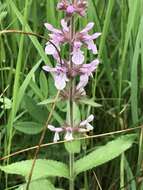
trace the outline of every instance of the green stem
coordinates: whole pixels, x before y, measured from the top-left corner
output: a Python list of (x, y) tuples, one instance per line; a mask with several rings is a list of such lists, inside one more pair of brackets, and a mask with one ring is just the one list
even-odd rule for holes
[(74, 154), (72, 153), (70, 153), (69, 158), (70, 174), (70, 181), (69, 188), (70, 190), (74, 190)]
[(125, 186), (124, 181), (124, 154), (123, 152), (121, 156), (120, 167), (120, 188), (124, 190), (124, 188), (121, 188)]

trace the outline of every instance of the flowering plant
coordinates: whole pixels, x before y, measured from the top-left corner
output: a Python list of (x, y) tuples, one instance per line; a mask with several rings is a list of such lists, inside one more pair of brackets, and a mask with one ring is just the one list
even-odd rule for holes
[[(70, 4), (68, 0), (63, 0), (58, 3), (57, 7), (59, 10), (63, 10), (66, 14), (65, 18), (61, 20), (62, 30), (54, 28), (51, 24), (45, 22), (45, 26), (50, 32), (49, 36), (51, 41), (46, 43), (45, 52), (47, 55), (51, 55), (56, 60), (57, 64), (55, 68), (48, 66), (43, 66), (43, 69), (47, 72), (53, 73), (56, 89), (63, 91), (68, 95), (67, 99), (72, 103), (77, 99), (76, 94), (80, 95), (80, 99), (87, 94), (86, 93), (84, 88), (88, 83), (89, 77), (92, 76), (98, 66), (99, 62), (97, 58), (90, 63), (85, 63), (85, 59), (84, 52), (82, 49), (83, 47), (87, 47), (87, 49), (92, 51), (92, 53), (96, 55), (98, 53), (96, 43), (95, 45), (94, 40), (98, 38), (102, 33), (95, 33), (90, 36), (89, 32), (95, 24), (91, 22), (87, 24), (85, 28), (80, 31), (75, 32), (74, 26), (74, 22), (73, 22), (75, 15), (74, 13), (78, 13), (80, 16), (84, 16), (86, 12), (87, 2), (88, 1), (82, 0), (79, 1), (77, 0)], [(65, 132), (65, 140), (73, 140), (73, 133), (81, 133), (86, 132), (93, 129), (93, 127), (89, 127), (89, 122), (93, 121), (94, 117), (95, 116), (91, 115), (83, 122), (82, 122), (77, 126), (72, 122), (68, 123), (67, 127), (57, 128), (51, 125), (48, 125), (49, 130), (55, 132), (54, 139), (55, 142), (60, 139), (58, 133)], [(65, 59), (61, 59), (57, 49), (60, 51), (63, 45), (69, 45), (69, 56)], [(56, 48), (49, 42), (52, 42), (58, 48)], [(77, 80), (76, 80), (79, 76), (79, 81), (76, 85)], [(61, 94), (62, 97), (62, 91)], [(70, 111), (73, 112), (73, 110)]]
[[(67, 141), (71, 141), (77, 136), (81, 136), (92, 130), (93, 130), (93, 126), (89, 123), (94, 120), (94, 115), (90, 115), (84, 120), (77, 123), (73, 119), (74, 111), (73, 104), (79, 99), (83, 98), (86, 94), (85, 87), (88, 83), (90, 75), (92, 77), (99, 64), (99, 60), (96, 58), (90, 63), (85, 63), (85, 57), (84, 53), (83, 48), (87, 48), (89, 50), (95, 55), (98, 53), (97, 47), (94, 41), (102, 34), (98, 32), (91, 35), (90, 36), (89, 32), (94, 26), (93, 22), (88, 23), (85, 28), (80, 31), (75, 31), (75, 22), (74, 24), (76, 13), (83, 17), (86, 13), (87, 1), (85, 0), (73, 0), (71, 3), (67, 0), (62, 0), (58, 3), (57, 7), (59, 10), (63, 10), (65, 13), (65, 18), (61, 20), (62, 29), (57, 29), (49, 23), (45, 23), (46, 29), (50, 32), (49, 36), (50, 40), (46, 43), (45, 52), (47, 55), (51, 55), (57, 64), (54, 68), (47, 66), (43, 66), (43, 69), (47, 72), (52, 72), (54, 79), (56, 88), (61, 91), (60, 95), (67, 94), (66, 98), (68, 101), (70, 106), (69, 110), (70, 120), (60, 127), (56, 127), (50, 124), (47, 126), (49, 130), (55, 133), (54, 136), (53, 141), (56, 142), (60, 139), (60, 134), (64, 132), (64, 139)], [(66, 148), (68, 150), (70, 159), (70, 190), (74, 190), (74, 153), (75, 151), (71, 151), (67, 145)], [(64, 59), (61, 58), (59, 53), (63, 45), (68, 45), (69, 49), (68, 57)], [(50, 43), (52, 42), (55, 46)]]
[[(92, 77), (99, 64), (99, 60), (95, 57), (98, 53), (97, 47), (95, 41), (102, 33), (95, 33), (91, 35), (90, 32), (94, 25), (92, 22), (88, 23), (85, 28), (78, 31), (75, 26), (78, 18), (77, 17), (86, 15), (87, 1), (85, 0), (60, 0), (57, 6), (58, 10), (65, 11), (65, 18), (61, 20), (62, 29), (57, 29), (48, 23), (44, 23), (49, 32), (49, 39), (45, 47), (45, 54), (52, 56), (56, 63), (55, 68), (47, 65), (43, 66), (43, 70), (47, 73), (51, 73), (54, 79), (55, 86), (58, 91), (56, 98), (52, 99), (45, 100), (46, 104), (50, 102), (53, 106), (47, 106), (47, 109), (51, 108), (47, 119), (47, 113), (44, 117), (44, 115), (47, 110), (40, 108), (41, 102), (38, 104), (33, 100), (33, 93), (28, 93), (32, 95), (32, 97), (28, 104), (27, 98), (25, 96), (26, 114), (28, 110), (35, 122), (17, 122), (18, 118), (22, 121), (21, 116), (23, 116), (23, 108), (21, 114), (17, 115), (19, 105), (33, 74), (40, 64), (41, 60), (31, 70), (20, 88), (19, 87), (20, 69), (21, 65), (18, 57), (14, 87), (14, 93), (11, 104), (12, 110), (9, 115), (10, 116), (8, 121), (5, 140), (6, 146), (3, 147), (9, 150), (4, 151), (4, 155), (7, 151), (7, 156), (0, 158), (2, 160), (9, 159), (10, 157), (36, 148), (33, 160), (27, 160), (9, 164), (9, 160), (8, 160), (7, 165), (0, 165), (0, 170), (1, 170), (7, 173), (21, 175), (25, 177), (26, 184), (20, 184), (18, 179), (18, 189), (35, 190), (40, 187), (40, 189), (56, 189), (51, 181), (51, 177), (63, 177), (69, 180), (69, 189), (74, 190), (75, 185), (74, 182), (78, 174), (84, 172), (84, 183), (77, 184), (83, 186), (84, 184), (84, 189), (92, 189), (93, 186), (88, 185), (86, 171), (98, 166), (118, 156), (130, 147), (137, 136), (134, 134), (121, 136), (105, 145), (101, 146), (96, 149), (87, 154), (86, 148), (87, 144), (86, 139), (104, 137), (108, 135), (112, 135), (134, 130), (133, 128), (119, 131), (89, 136), (88, 133), (94, 129), (93, 125), (94, 115), (89, 113), (89, 109), (87, 110), (88, 114), (83, 116), (83, 118), (80, 117), (81, 110), (78, 108), (84, 108), (83, 105), (78, 104), (88, 102), (88, 105), (97, 107), (96, 103), (87, 98), (85, 88), (88, 83), (90, 77)], [(41, 126), (43, 126), (39, 142), (37, 146), (27, 148), (11, 154), (10, 155), (13, 135), (13, 128), (27, 134), (36, 134), (41, 132)], [(67, 165), (66, 161), (63, 163), (59, 161), (46, 159), (37, 159), (39, 151), (41, 147), (47, 147), (51, 145), (59, 144), (63, 142), (68, 153), (69, 157), (69, 165)], [(33, 87), (35, 91), (41, 91), (40, 99), (47, 97), (47, 80), (42, 70), (39, 78), (40, 90), (37, 86)], [(66, 116), (65, 120), (56, 112), (54, 112), (57, 100), (67, 103)], [(0, 34), (11, 33), (15, 33), (35, 36), (47, 40), (47, 38), (36, 33), (16, 30), (2, 30)], [(122, 154), (120, 169), (122, 179), (120, 185), (121, 189), (125, 187), (122, 183), (124, 183), (124, 161), (126, 157)], [(90, 63), (85, 61), (85, 48), (93, 53), (92, 57), (94, 58)], [(45, 136), (47, 129), (49, 134), (52, 133), (53, 142), (43, 144), (43, 140)], [(9, 2), (19, 18), (19, 14), (22, 22), (22, 16), (15, 6), (15, 3), (11, 0)], [(54, 116), (60, 124), (53, 124), (51, 120), (52, 116)], [(82, 147), (83, 154), (82, 158), (76, 157), (76, 153), (79, 153)], [(66, 47), (66, 55), (62, 56), (61, 52), (63, 46)], [(122, 111), (117, 116), (122, 126), (123, 123), (120, 115)], [(109, 16), (103, 28), (107, 28), (106, 24), (108, 23), (110, 17)], [(27, 11), (28, 4), (28, 0), (27, 0), (24, 11)], [(8, 186), (8, 179), (6, 174), (6, 190)], [(23, 46), (23, 38), (21, 38), (20, 47)], [(19, 48), (19, 55), (22, 55), (22, 48)], [(102, 49), (104, 40), (100, 45), (100, 52)], [(26, 30), (31, 29), (26, 25)], [(58, 151), (58, 157), (62, 158)], [(43, 52), (43, 58), (46, 56)], [(1, 98), (3, 103), (5, 99)], [(105, 39), (105, 33), (103, 38), (101, 39)], [(58, 109), (61, 106), (57, 105)], [(37, 115), (42, 117), (37, 118)], [(41, 46), (36, 45), (37, 48)], [(96, 180), (98, 181), (95, 173)], [(15, 186), (10, 188), (15, 188)]]

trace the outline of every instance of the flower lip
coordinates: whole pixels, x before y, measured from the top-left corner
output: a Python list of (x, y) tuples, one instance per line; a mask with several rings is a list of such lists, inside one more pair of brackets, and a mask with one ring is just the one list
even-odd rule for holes
[(66, 86), (66, 82), (70, 80), (67, 78), (67, 69), (64, 65), (60, 66), (62, 65), (58, 65), (54, 68), (53, 68), (49, 66), (43, 66), (43, 69), (48, 72), (52, 72), (53, 74), (54, 79), (56, 88), (59, 90), (63, 90)]

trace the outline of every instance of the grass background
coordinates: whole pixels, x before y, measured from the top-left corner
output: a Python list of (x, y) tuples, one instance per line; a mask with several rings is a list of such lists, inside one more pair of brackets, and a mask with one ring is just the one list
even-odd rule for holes
[[(101, 61), (97, 74), (91, 79), (87, 88), (86, 88), (88, 96), (98, 103), (103, 105), (101, 108), (94, 108), (89, 105), (84, 105), (80, 106), (80, 113), (82, 118), (86, 117), (90, 111), (96, 115), (94, 135), (95, 134), (135, 127), (142, 124), (143, 118), (142, 112), (143, 70), (143, 0), (88, 0), (89, 7), (87, 17), (79, 19), (77, 19), (77, 28), (81, 29), (90, 21), (95, 22), (94, 31), (102, 32), (101, 38), (96, 42), (99, 50), (99, 57)], [(55, 95), (56, 91), (51, 77), (44, 74), (42, 70), (42, 65), (46, 64), (53, 65), (55, 64), (51, 58), (46, 56), (44, 52), (45, 41), (36, 37), (11, 34), (0, 35), (0, 100), (1, 104), (0, 115), (0, 158), (11, 152), (37, 144), (39, 137), (39, 133), (44, 123), (51, 108), (49, 104), (46, 106), (39, 106), (36, 104)], [(60, 21), (63, 16), (61, 12), (57, 12), (56, 8), (57, 0), (27, 0), (23, 1), (17, 0), (0, 0), (0, 30), (15, 29), (30, 32), (32, 31), (47, 36), (48, 34), (44, 27), (44, 23), (48, 22), (60, 28)], [(141, 169), (143, 153), (142, 150), (142, 132), (140, 132), (136, 143), (128, 153), (115, 160), (96, 169), (95, 172), (103, 190), (120, 189), (121, 186), (127, 186), (123, 189), (136, 189), (143, 190), (142, 173)], [(57, 160), (68, 159), (64, 146), (54, 146), (40, 151), (39, 157), (58, 158)], [(63, 103), (58, 103), (57, 107), (53, 115), (53, 123), (60, 125), (64, 120), (67, 106)], [(89, 141), (87, 145), (89, 151), (97, 146), (105, 143), (110, 138), (103, 138)], [(89, 183), (89, 189), (100, 189), (93, 175), (93, 171), (89, 171), (87, 175)], [(10, 162), (25, 159), (32, 158), (33, 152), (29, 152), (11, 158)], [(11, 187), (22, 181), (19, 178), (14, 182), (11, 177), (8, 181), (8, 186)], [(1, 174), (0, 188), (4, 189), (6, 181), (4, 176)], [(77, 187), (82, 187), (82, 176), (80, 176), (76, 183)], [(93, 58), (89, 52), (85, 52), (87, 56), (87, 62), (92, 60)], [(52, 139), (48, 132), (44, 142), (52, 141)], [(67, 49), (63, 49), (62, 55), (65, 56)], [(56, 180), (56, 184), (61, 184), (65, 182)], [(29, 126), (34, 126), (30, 132)], [(57, 153), (62, 150), (62, 154)], [(6, 164), (5, 160), (2, 164)]]

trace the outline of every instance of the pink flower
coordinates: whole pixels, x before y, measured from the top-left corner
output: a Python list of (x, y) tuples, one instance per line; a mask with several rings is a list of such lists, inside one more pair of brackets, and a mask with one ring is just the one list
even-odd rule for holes
[(66, 139), (64, 140), (70, 141), (74, 139), (72, 134), (73, 128), (69, 127), (68, 127), (64, 130), (66, 130), (66, 134), (64, 138)]
[(83, 51), (80, 50), (80, 48), (82, 44), (83, 43), (79, 42), (75, 41), (74, 43), (72, 55), (72, 62), (77, 65), (79, 65), (83, 63), (84, 62), (84, 58)]
[(70, 3), (66, 0), (61, 0), (57, 5), (57, 9), (62, 10), (66, 10), (69, 4)]
[(78, 0), (74, 2), (74, 4), (71, 3), (67, 0), (62, 0), (58, 3), (57, 8), (60, 10), (62, 10), (66, 12), (68, 16), (72, 16), (73, 13), (76, 13), (80, 15), (80, 16), (84, 16), (86, 12), (87, 4), (87, 0)]
[(76, 12), (81, 16), (85, 16), (86, 12), (87, 4), (87, 0), (79, 0), (78, 2), (77, 0), (75, 7), (76, 5)]
[(92, 72), (94, 72), (98, 66), (99, 64), (99, 60), (97, 59), (93, 60), (91, 63), (87, 64), (83, 64), (81, 68), (80, 67), (80, 72), (82, 75), (86, 75), (91, 76), (92, 74)]
[[(48, 55), (58, 55), (58, 53), (56, 49), (50, 42), (47, 42), (46, 45), (45, 49), (45, 53)], [(60, 50), (59, 43), (56, 44), (56, 42), (52, 40), (50, 41), (54, 44), (56, 45), (54, 46), (56, 46), (58, 50)]]
[(48, 66), (43, 66), (43, 68), (45, 71), (53, 73), (53, 76), (55, 81), (55, 85), (58, 90), (63, 90), (65, 88), (66, 84), (66, 83), (68, 80), (67, 75), (67, 71), (66, 67), (58, 65), (54, 68), (52, 68)]
[[(57, 29), (52, 26), (51, 24), (47, 23), (45, 23), (45, 27), (50, 31), (53, 33), (49, 34), (51, 42), (54, 44), (55, 44), (55, 45), (58, 49), (60, 52), (60, 45), (65, 42), (69, 41), (70, 38), (69, 29), (67, 25), (67, 21), (66, 23), (64, 19), (62, 19), (61, 22), (62, 30)], [(57, 54), (57, 51), (55, 47), (49, 42), (47, 42), (46, 45), (45, 50), (46, 54), (51, 55)]]
[(91, 22), (87, 24), (87, 25), (81, 32), (77, 33), (76, 38), (77, 41), (81, 41), (82, 43), (86, 44), (89, 50), (93, 50), (91, 51), (95, 54), (97, 54), (97, 49), (96, 45), (93, 40), (97, 39), (101, 34), (102, 33), (94, 33), (93, 35), (89, 35), (88, 33), (90, 29), (91, 30), (93, 28), (94, 24), (95, 23)]
[(89, 123), (92, 122), (94, 119), (94, 115), (91, 114), (88, 118), (80, 123), (80, 127), (86, 127), (87, 131), (93, 130), (93, 126)]
[(63, 129), (61, 128), (57, 128), (52, 125), (48, 125), (48, 129), (49, 129), (54, 132), (55, 132), (55, 133), (54, 137), (53, 142), (58, 142), (56, 141), (60, 140), (59, 133), (63, 131)]
[(99, 64), (99, 60), (97, 59), (95, 59), (95, 60), (88, 64), (83, 64), (79, 70), (80, 74), (81, 74), (80, 77), (80, 81), (77, 86), (76, 88), (79, 90), (80, 89), (84, 88), (87, 84), (90, 76), (92, 76), (92, 74), (96, 69)]
[(82, 89), (82, 91), (87, 84), (89, 79), (89, 76), (87, 75), (81, 75), (80, 78), (80, 80), (76, 88), (78, 90)]

